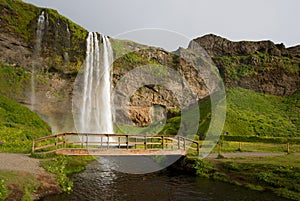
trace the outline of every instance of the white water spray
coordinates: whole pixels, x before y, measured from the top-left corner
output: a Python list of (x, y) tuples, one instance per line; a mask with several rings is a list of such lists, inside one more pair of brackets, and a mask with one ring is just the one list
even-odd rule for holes
[(85, 68), (83, 73), (82, 94), (82, 100), (80, 108), (79, 120), (78, 131), (81, 133), (102, 133), (109, 134), (113, 133), (112, 113), (111, 108), (111, 89), (110, 66), (112, 62), (112, 50), (111, 45), (109, 40), (106, 36), (102, 36), (102, 43), (100, 47), (98, 37), (96, 33), (90, 32), (87, 39), (87, 46)]
[(35, 68), (38, 63), (37, 59), (38, 60), (41, 49), (42, 39), (45, 27), (45, 14), (43, 10), (38, 19), (37, 25), (36, 36), (36, 41), (34, 49), (34, 54), (33, 56), (34, 62), (32, 66), (31, 79), (31, 110), (33, 111), (35, 108), (36, 97), (35, 94), (35, 78), (34, 80), (35, 74)]

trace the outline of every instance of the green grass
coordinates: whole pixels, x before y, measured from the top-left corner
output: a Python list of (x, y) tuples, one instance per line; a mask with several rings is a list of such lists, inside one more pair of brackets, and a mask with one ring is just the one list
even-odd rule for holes
[[(19, 172), (8, 170), (0, 170), (0, 199), (1, 201), (6, 199), (5, 198), (12, 192), (8, 190), (7, 191), (7, 186), (12, 185), (14, 186), (14, 188), (23, 193), (22, 200), (30, 201), (33, 200), (32, 195), (37, 188), (42, 185), (32, 174), (24, 172)], [(2, 188), (6, 188), (6, 191), (2, 189), (1, 188), (1, 181), (3, 181), (3, 185)], [(1, 197), (1, 192), (5, 193), (3, 195), (5, 196)]]
[(290, 154), (285, 156), (275, 157), (254, 158), (232, 159), (228, 159), (221, 162), (222, 167), (226, 170), (228, 175), (234, 175), (234, 177), (238, 177), (240, 181), (245, 181), (243, 185), (259, 186), (263, 189), (267, 189), (271, 190), (280, 196), (286, 197), (291, 199), (298, 200), (300, 196), (300, 157), (295, 155)]
[(231, 88), (227, 90), (227, 111), (226, 122), (224, 127), (224, 131), (227, 131), (229, 135), (258, 136), (287, 137), (299, 137), (300, 123), (299, 117), (300, 111), (300, 91), (299, 91), (292, 95), (287, 97), (281, 97), (257, 93), (250, 90), (239, 88)]
[(136, 50), (136, 48), (140, 48), (145, 49), (148, 47), (145, 45), (144, 45), (128, 40), (122, 40), (118, 39), (110, 38), (110, 40), (114, 53), (114, 58), (118, 59), (119, 58), (131, 52), (135, 52)]
[(227, 182), (237, 185), (260, 191), (270, 190), (279, 196), (292, 199), (293, 200), (299, 200), (300, 194), (300, 157), (292, 154), (287, 155), (272, 157), (250, 157), (230, 159), (201, 159), (193, 157), (189, 157), (185, 158), (190, 162), (186, 166), (192, 166), (199, 177), (209, 178), (220, 181)]
[[(300, 137), (300, 117), (299, 119), (300, 111), (300, 90), (294, 94), (287, 97), (281, 97), (264, 94), (241, 88), (229, 88), (226, 90), (227, 102), (227, 110), (226, 119), (223, 131), (228, 133), (224, 140), (243, 141), (256, 141), (280, 143), (285, 143), (289, 141), (293, 142), (293, 137)], [(199, 106), (200, 110), (200, 120), (198, 128), (198, 132), (200, 133), (200, 139), (205, 137), (211, 119), (210, 98), (201, 102)], [(174, 116), (176, 117), (169, 118), (161, 134), (168, 135), (177, 134), (181, 120), (180, 116)], [(273, 138), (268, 140), (267, 137)], [(273, 137), (281, 137), (276, 139)], [(294, 143), (299, 143), (298, 141)]]
[(0, 95), (0, 140), (3, 144), (0, 147), (0, 152), (30, 153), (32, 144), (32, 139), (52, 134), (51, 133), (51, 128), (44, 121), (40, 119), (38, 115), (32, 112), (27, 108), (5, 97)]
[[(227, 141), (223, 141), (222, 146), (222, 152), (238, 152), (236, 151), (243, 152), (287, 152), (287, 144), (272, 143), (254, 142), (237, 142)], [(294, 152), (300, 153), (300, 144), (290, 144), (290, 153), (296, 153)], [(218, 150), (217, 145), (213, 150), (213, 152), (217, 153)]]

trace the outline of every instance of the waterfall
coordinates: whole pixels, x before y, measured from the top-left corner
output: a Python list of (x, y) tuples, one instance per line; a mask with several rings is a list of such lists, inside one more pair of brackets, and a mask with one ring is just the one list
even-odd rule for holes
[(36, 100), (35, 91), (35, 70), (37, 63), (38, 65), (38, 60), (41, 49), (41, 47), (42, 39), (45, 27), (45, 14), (43, 10), (42, 12), (39, 16), (37, 24), (36, 37), (36, 42), (35, 42), (33, 58), (34, 62), (32, 66), (31, 79), (31, 109), (33, 112), (35, 105)]
[[(71, 35), (68, 23), (66, 23), (67, 39), (65, 42), (65, 46), (66, 48), (70, 48), (71, 46)], [(64, 62), (69, 62), (69, 55), (67, 51), (65, 51), (64, 54)]]
[(84, 133), (103, 133), (108, 134), (113, 133), (112, 113), (111, 108), (111, 89), (110, 66), (112, 62), (112, 50), (111, 45), (109, 39), (105, 36), (101, 36), (102, 43), (100, 46), (97, 34), (98, 33), (90, 32), (86, 42), (87, 46), (86, 55), (85, 67), (83, 72), (82, 87), (82, 99), (80, 107), (80, 115), (78, 128), (79, 132)]

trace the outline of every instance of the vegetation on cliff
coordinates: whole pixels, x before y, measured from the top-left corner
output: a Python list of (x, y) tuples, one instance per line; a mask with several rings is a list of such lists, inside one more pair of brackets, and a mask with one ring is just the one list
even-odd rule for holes
[[(56, 71), (66, 73), (74, 73), (78, 72), (85, 57), (85, 39), (87, 35), (87, 31), (83, 28), (61, 15), (55, 10), (47, 8), (40, 8), (30, 4), (25, 3), (20, 0), (0, 0), (0, 30), (3, 34), (7, 34), (12, 38), (17, 37), (24, 47), (29, 49), (32, 55), (26, 55), (26, 53), (23, 58), (34, 57), (34, 47), (36, 43), (36, 33), (39, 16), (44, 12), (45, 23), (42, 36), (42, 46), (40, 54), (44, 59), (44, 70)], [(27, 67), (20, 61), (19, 65), (23, 67)], [(10, 62), (16, 63), (12, 57)]]
[(243, 88), (250, 89), (255, 91), (273, 95), (282, 96), (291, 95), (300, 88), (300, 79), (299, 75), (300, 65), (300, 61), (299, 46), (287, 48), (282, 44), (275, 44), (271, 41), (243, 41), (233, 42), (219, 36), (210, 34), (195, 39), (190, 43), (189, 48), (192, 49), (197, 49), (197, 44), (203, 47), (212, 58), (218, 68), (226, 86), (229, 87), (234, 87), (239, 86)]

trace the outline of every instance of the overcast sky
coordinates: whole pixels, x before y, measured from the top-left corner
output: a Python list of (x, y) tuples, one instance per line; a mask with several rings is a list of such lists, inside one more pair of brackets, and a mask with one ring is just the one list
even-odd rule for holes
[(210, 33), (216, 34), (234, 41), (243, 40), (271, 40), (277, 43), (283, 43), (287, 46), (292, 46), (300, 44), (300, 1), (298, 0), (23, 0), (38, 6), (46, 7), (55, 9), (78, 24), (90, 31), (96, 31), (117, 38), (125, 38), (152, 45), (161, 46), (169, 50), (173, 50), (180, 46), (186, 47), (189, 40)]

